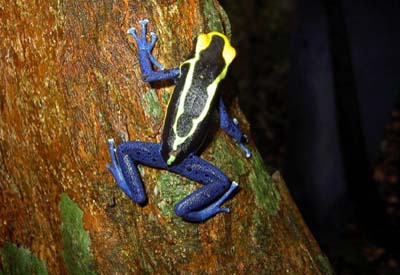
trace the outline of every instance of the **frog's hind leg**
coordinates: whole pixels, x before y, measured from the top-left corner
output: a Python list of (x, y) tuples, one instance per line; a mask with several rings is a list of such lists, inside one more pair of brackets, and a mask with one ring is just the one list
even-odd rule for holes
[(221, 208), (221, 206), (231, 195), (238, 186), (237, 182), (231, 182), (224, 173), (212, 164), (194, 155), (192, 155), (175, 166), (169, 167), (169, 170), (182, 175), (188, 178), (201, 183), (205, 185), (200, 188), (179, 202), (175, 207), (175, 211), (177, 215), (188, 221), (195, 222), (203, 222), (218, 213), (223, 212), (230, 212), (229, 208)]
[(122, 143), (115, 150), (114, 142), (112, 139), (108, 141), (112, 164), (110, 165), (107, 164), (107, 168), (111, 171), (117, 183), (124, 192), (134, 201), (140, 205), (143, 205), (147, 202), (147, 198), (139, 172), (137, 168), (137, 164), (142, 164), (154, 167), (166, 169), (166, 166), (160, 155), (160, 145), (155, 143), (141, 142), (136, 142), (134, 141)]

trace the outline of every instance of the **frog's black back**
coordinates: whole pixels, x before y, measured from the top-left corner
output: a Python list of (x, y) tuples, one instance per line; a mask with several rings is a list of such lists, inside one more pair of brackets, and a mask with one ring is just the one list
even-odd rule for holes
[(218, 35), (213, 35), (208, 46), (199, 52), (192, 58), (186, 61), (182, 64), (179, 78), (169, 103), (164, 123), (164, 129), (162, 134), (161, 151), (162, 157), (169, 165), (178, 163), (192, 152), (196, 152), (203, 142), (208, 132), (210, 118), (210, 114), (215, 108), (216, 100), (216, 91), (219, 81), (225, 76), (226, 70), (228, 65), (222, 54), (226, 45), (226, 40)]

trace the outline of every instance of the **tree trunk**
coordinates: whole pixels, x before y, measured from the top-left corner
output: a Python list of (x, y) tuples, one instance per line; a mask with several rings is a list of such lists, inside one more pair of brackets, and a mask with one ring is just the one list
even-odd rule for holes
[[(191, 51), (194, 39), (199, 33), (215, 30), (230, 34), (229, 21), (216, 0), (190, 1), (36, 1), (0, 1), (0, 50), (1, 54), (0, 125), (0, 254), (4, 273), (63, 274), (67, 271), (71, 274), (164, 274), (168, 273), (239, 274), (260, 272), (264, 274), (327, 274), (332, 272), (329, 263), (310, 234), (279, 175), (269, 176), (256, 149), (252, 147), (253, 157), (247, 160), (238, 146), (219, 129), (201, 156), (217, 166), (233, 180), (239, 181), (241, 189), (227, 204), (232, 210), (230, 214), (220, 214), (202, 224), (194, 224), (183, 221), (173, 213), (173, 205), (196, 188), (198, 184), (169, 172), (144, 167), (140, 169), (149, 200), (147, 206), (139, 207), (122, 192), (105, 166), (110, 160), (106, 140), (113, 137), (120, 144), (122, 135), (131, 140), (159, 142), (162, 129), (163, 115), (172, 89), (163, 83), (151, 86), (141, 80), (135, 46), (126, 34), (128, 27), (138, 27), (138, 20), (145, 18), (150, 20), (149, 28), (160, 36), (153, 53), (165, 67), (176, 67)], [(248, 133), (248, 126), (235, 101), (230, 106), (230, 112), (240, 120), (242, 128)]]

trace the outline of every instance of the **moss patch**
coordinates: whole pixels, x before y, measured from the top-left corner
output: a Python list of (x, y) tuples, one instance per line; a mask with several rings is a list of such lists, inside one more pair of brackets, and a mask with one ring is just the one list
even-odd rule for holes
[(0, 274), (25, 274), (46, 275), (48, 274), (45, 262), (40, 260), (28, 250), (24, 248), (18, 247), (15, 244), (8, 243), (0, 250), (0, 254), (2, 261), (3, 273), (0, 269)]
[(166, 88), (162, 89), (162, 95), (161, 100), (163, 104), (164, 105), (168, 105), (171, 95), (171, 93), (167, 90), (169, 89), (164, 89)]
[(144, 109), (147, 116), (152, 119), (156, 121), (157, 121), (161, 118), (162, 112), (162, 108), (160, 103), (156, 92), (155, 89), (150, 89), (149, 91), (143, 94), (144, 104)]
[(250, 170), (246, 167), (245, 160), (245, 156), (243, 152), (238, 145), (236, 150), (232, 151), (232, 150), (227, 143), (226, 139), (219, 137), (214, 140), (211, 145), (212, 158), (210, 162), (220, 169), (225, 174), (232, 180), (239, 181), (239, 177), (245, 175)]
[(158, 201), (157, 205), (161, 212), (163, 216), (168, 217), (170, 220), (176, 216), (173, 207), (175, 204), (188, 195), (196, 189), (196, 183), (193, 181), (191, 185), (188, 181), (190, 180), (183, 180), (182, 177), (167, 171), (162, 171), (158, 179), (157, 184), (155, 188), (155, 193), (158, 197)]
[(271, 214), (274, 215), (277, 213), (280, 208), (280, 202), (281, 198), (279, 193), (271, 177), (267, 173), (262, 159), (258, 151), (253, 151), (252, 161), (253, 169), (249, 175), (249, 179), (253, 190), (255, 194), (255, 200), (257, 205), (263, 208)]
[(96, 274), (93, 270), (92, 255), (89, 249), (90, 241), (88, 232), (84, 229), (82, 220), (83, 216), (83, 212), (76, 203), (71, 200), (66, 193), (61, 194), (61, 199), (59, 205), (61, 212), (62, 223), (60, 228), (61, 232), (63, 250), (62, 254), (66, 267), (70, 274)]
[(203, 17), (205, 18), (204, 20), (207, 25), (206, 31), (218, 31), (225, 34), (230, 40), (232, 36), (231, 25), (227, 14), (220, 4), (215, 5), (213, 0), (205, 0), (202, 10)]
[(223, 26), (218, 12), (214, 5), (213, 0), (205, 0), (204, 3), (203, 14), (206, 20), (205, 20), (208, 26), (209, 31), (216, 31), (223, 32)]

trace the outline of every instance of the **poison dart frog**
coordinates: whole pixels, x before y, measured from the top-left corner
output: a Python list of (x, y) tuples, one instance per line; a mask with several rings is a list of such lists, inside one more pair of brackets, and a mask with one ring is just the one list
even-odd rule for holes
[(240, 145), (248, 159), (251, 155), (251, 151), (244, 145), (248, 139), (239, 128), (237, 119), (230, 119), (223, 101), (217, 90), (218, 85), (225, 76), (228, 68), (236, 54), (227, 37), (220, 32), (212, 32), (198, 36), (193, 57), (183, 62), (179, 68), (164, 69), (151, 53), (157, 39), (156, 33), (150, 32), (150, 41), (146, 40), (148, 19), (139, 21), (141, 28), (140, 38), (134, 28), (130, 28), (127, 33), (132, 36), (138, 47), (138, 57), (143, 81), (148, 82), (167, 80), (174, 80), (176, 85), (169, 102), (166, 114), (160, 143), (133, 141), (122, 142), (116, 149), (112, 138), (108, 142), (112, 163), (107, 165), (121, 189), (135, 202), (140, 205), (146, 204), (147, 199), (137, 166), (139, 164), (166, 170), (176, 173), (204, 185), (187, 196), (175, 205), (174, 210), (177, 215), (190, 222), (203, 222), (220, 212), (228, 213), (231, 209), (220, 207), (232, 194), (238, 187), (238, 183), (232, 181), (219, 169), (212, 164), (201, 158), (197, 154), (206, 136), (210, 121), (211, 114), (215, 111), (219, 111), (220, 127)]

